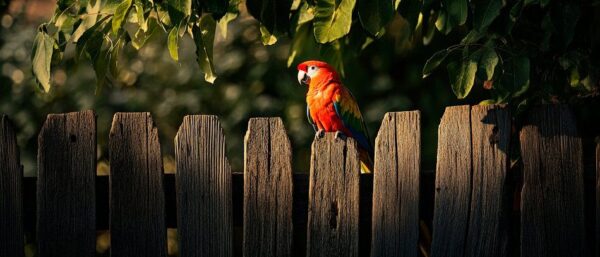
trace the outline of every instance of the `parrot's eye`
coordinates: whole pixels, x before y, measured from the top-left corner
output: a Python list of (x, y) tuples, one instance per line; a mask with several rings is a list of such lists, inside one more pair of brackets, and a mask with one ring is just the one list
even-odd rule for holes
[(316, 66), (308, 66), (306, 72), (306, 73), (309, 77), (316, 76), (314, 75), (318, 72), (319, 68)]

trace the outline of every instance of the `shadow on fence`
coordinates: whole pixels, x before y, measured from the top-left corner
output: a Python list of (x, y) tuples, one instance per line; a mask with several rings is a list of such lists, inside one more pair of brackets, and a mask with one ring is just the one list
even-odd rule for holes
[[(439, 127), (436, 174), (421, 171), (421, 138), (419, 111), (387, 113), (375, 142), (375, 170), (373, 175), (361, 174), (354, 139), (340, 140), (329, 134), (313, 142), (310, 174), (293, 174), (291, 145), (280, 118), (254, 118), (250, 120), (245, 140), (245, 167), (243, 173), (232, 173), (225, 152), (225, 139), (217, 116), (197, 115), (186, 116), (175, 139), (176, 175), (164, 175), (157, 132), (149, 113), (117, 113), (114, 118), (109, 142), (111, 176), (96, 176), (96, 120), (93, 111), (50, 115), (39, 135), (38, 178), (23, 178), (13, 126), (5, 115), (0, 118), (0, 256), (24, 257), (23, 235), (26, 230), (37, 234), (38, 256), (95, 256), (96, 229), (109, 229), (111, 234), (111, 257), (166, 256), (166, 227), (177, 227), (180, 256), (420, 256), (597, 256), (594, 240), (600, 239), (599, 213), (587, 215), (584, 210), (600, 210), (600, 182), (592, 195), (585, 195), (582, 142), (571, 113), (566, 106), (541, 106), (532, 111), (516, 142), (512, 142), (511, 112), (502, 106), (457, 106), (447, 108)], [(511, 165), (509, 153), (519, 146), (522, 168), (517, 170)], [(585, 207), (586, 199), (596, 195), (596, 208)], [(600, 174), (600, 146), (597, 147), (597, 170)], [(586, 227), (596, 224), (596, 232), (586, 234)], [(522, 173), (522, 186), (512, 178)], [(520, 198), (512, 197), (520, 190)]]

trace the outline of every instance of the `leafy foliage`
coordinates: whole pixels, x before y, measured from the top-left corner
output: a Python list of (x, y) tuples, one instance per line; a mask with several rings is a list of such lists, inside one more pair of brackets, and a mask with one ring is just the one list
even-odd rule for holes
[[(207, 81), (214, 82), (216, 78), (212, 53), (215, 31), (219, 29), (224, 38), (227, 34), (227, 24), (236, 18), (240, 12), (247, 10), (260, 24), (260, 39), (264, 45), (272, 45), (287, 37), (291, 38), (288, 66), (308, 58), (322, 59), (332, 64), (344, 74), (344, 66), (353, 61), (372, 42), (389, 36), (401, 44), (407, 41), (430, 44), (436, 34), (442, 35), (444, 40), (461, 40), (437, 52), (426, 61), (422, 71), (424, 79), (441, 66), (447, 69), (452, 90), (458, 99), (466, 98), (478, 84), (490, 94), (485, 103), (525, 102), (529, 99), (566, 101), (573, 97), (598, 96), (600, 41), (598, 36), (600, 3), (596, 0), (582, 1), (517, 0), (401, 0), (248, 0), (244, 2), (237, 0), (176, 0), (154, 1), (130, 0), (109, 0), (85, 1), (59, 0), (54, 17), (41, 26), (35, 43), (33, 71), (45, 92), (51, 89), (50, 64), (60, 60), (66, 44), (75, 43), (78, 55), (93, 61), (99, 87), (117, 75), (119, 69), (105, 68), (115, 66), (122, 48), (130, 44), (136, 49), (142, 48), (148, 39), (158, 32), (167, 33), (168, 49), (173, 60), (178, 61), (180, 37), (191, 36), (196, 44), (198, 64)], [(398, 31), (391, 29), (398, 19), (408, 24), (408, 30)]]

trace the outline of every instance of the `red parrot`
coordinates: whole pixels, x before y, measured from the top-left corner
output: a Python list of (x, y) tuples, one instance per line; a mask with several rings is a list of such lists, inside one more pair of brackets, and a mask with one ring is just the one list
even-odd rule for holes
[(307, 61), (297, 65), (298, 73), (298, 80), (301, 85), (308, 86), (308, 91), (306, 96), (308, 121), (313, 127), (316, 132), (316, 137), (322, 137), (325, 132), (336, 132), (336, 137), (345, 136), (351, 137), (357, 140), (362, 173), (371, 173), (373, 169), (373, 148), (370, 142), (370, 138), (357, 103), (350, 91), (342, 83), (338, 74), (333, 67), (325, 62), (319, 61)]

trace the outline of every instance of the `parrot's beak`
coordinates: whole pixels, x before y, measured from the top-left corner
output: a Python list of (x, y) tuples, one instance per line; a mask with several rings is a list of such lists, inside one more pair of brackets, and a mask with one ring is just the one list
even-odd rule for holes
[(305, 71), (301, 70), (299, 70), (297, 77), (298, 81), (300, 85), (305, 85), (305, 86), (309, 85), (310, 81), (310, 77), (307, 75)]

